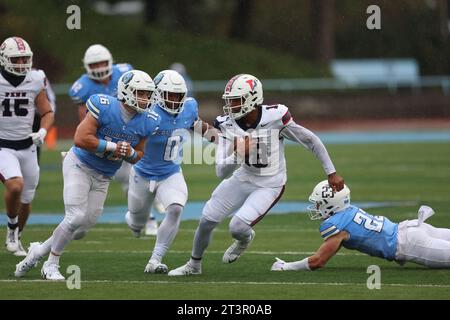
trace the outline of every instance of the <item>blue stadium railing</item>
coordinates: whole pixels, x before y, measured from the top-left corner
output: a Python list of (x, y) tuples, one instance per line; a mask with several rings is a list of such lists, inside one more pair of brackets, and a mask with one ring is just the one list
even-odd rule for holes
[[(420, 93), (422, 89), (429, 88), (439, 88), (445, 96), (450, 94), (450, 75), (444, 76), (422, 76), (410, 81), (394, 81), (387, 79), (384, 81), (345, 81), (333, 78), (311, 78), (289, 79), (261, 79), (265, 91), (279, 91), (283, 92), (290, 91), (307, 91), (336, 90), (338, 91), (366, 89), (388, 89), (392, 94), (403, 88), (410, 89), (415, 93)], [(201, 93), (222, 92), (227, 80), (206, 80), (204, 81), (193, 81), (193, 86), (196, 93)], [(57, 95), (63, 95), (67, 94), (71, 84), (62, 83), (52, 85), (54, 90)]]

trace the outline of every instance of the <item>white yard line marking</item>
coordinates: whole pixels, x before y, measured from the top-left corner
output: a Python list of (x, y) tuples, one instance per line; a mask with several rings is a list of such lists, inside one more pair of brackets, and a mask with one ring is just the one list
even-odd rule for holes
[[(280, 228), (269, 228), (259, 227), (254, 230), (257, 232), (259, 231), (264, 232), (294, 232), (298, 233), (305, 232), (316, 232), (319, 234), (319, 228), (296, 228), (298, 227), (288, 228), (284, 227)], [(122, 232), (127, 234), (131, 234), (131, 231), (125, 226), (122, 228), (106, 228), (100, 227), (96, 228), (95, 225), (89, 233), (102, 232), (109, 232), (107, 231), (116, 232)], [(29, 227), (26, 232), (43, 231), (47, 231), (52, 230), (55, 228), (51, 226), (47, 227)], [(178, 230), (181, 232), (190, 232), (194, 233), (197, 228), (187, 229), (182, 228)], [(216, 229), (212, 232), (225, 233), (229, 233), (229, 229)], [(146, 238), (155, 238), (155, 236), (146, 236)]]
[[(76, 254), (94, 253), (105, 254), (113, 253), (122, 254), (149, 254), (152, 250), (82, 250), (72, 249), (70, 250), (65, 250), (65, 253)], [(310, 251), (246, 251), (246, 254), (265, 255), (311, 255), (316, 252)], [(356, 252), (339, 252), (335, 255), (342, 256), (366, 256), (368, 255)], [(178, 254), (183, 254), (190, 255), (192, 251), (188, 250), (170, 250), (169, 253)], [(209, 251), (208, 249), (207, 253), (214, 254), (223, 254), (225, 251)], [(4, 251), (0, 253), (1, 254), (10, 255), (9, 252)]]
[[(141, 284), (145, 285), (150, 284), (181, 284), (204, 285), (278, 285), (301, 286), (366, 286), (366, 282), (360, 283), (328, 282), (265, 282), (243, 281), (244, 282), (236, 281), (148, 281), (126, 280), (85, 280), (81, 283), (104, 283), (111, 284), (109, 283), (126, 284)], [(423, 288), (427, 287), (434, 288), (450, 288), (450, 285), (430, 284), (411, 284), (389, 283), (382, 283), (381, 286), (398, 287), (406, 287)], [(47, 280), (6, 279), (2, 279), (0, 283), (55, 283)]]
[[(149, 254), (152, 250), (77, 250), (67, 250), (64, 252), (73, 254), (78, 253), (82, 254), (85, 253), (111, 253), (124, 254), (128, 253), (135, 254)], [(265, 255), (311, 255), (316, 252), (310, 251), (286, 251), (282, 252), (278, 251), (246, 251), (246, 254)], [(367, 256), (366, 254), (349, 252), (350, 253), (338, 253), (335, 255), (344, 256)], [(191, 254), (191, 251), (185, 250), (170, 250), (169, 253), (180, 254), (184, 254), (188, 255)], [(207, 253), (216, 254), (223, 254), (225, 251), (209, 251), (208, 249)]]

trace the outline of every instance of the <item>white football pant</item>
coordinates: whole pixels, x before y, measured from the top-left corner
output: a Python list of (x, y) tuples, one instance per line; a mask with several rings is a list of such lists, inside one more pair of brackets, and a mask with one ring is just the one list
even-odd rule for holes
[(181, 172), (176, 173), (161, 181), (150, 181), (138, 175), (132, 166), (130, 174), (128, 197), (128, 209), (133, 226), (137, 229), (142, 229), (147, 221), (151, 207), (156, 196), (165, 209), (172, 204), (177, 204), (184, 207), (187, 201), (188, 195), (187, 185)]
[(6, 148), (0, 148), (0, 180), (8, 180), (12, 178), (19, 177), (23, 177), (24, 184), (21, 196), (21, 203), (27, 204), (31, 203), (35, 195), (35, 193), (39, 180), (39, 173), (40, 169), (37, 160), (36, 147), (34, 144), (27, 149), (17, 150)]
[(404, 261), (413, 262), (433, 268), (450, 268), (450, 229), (438, 228), (432, 226), (424, 222), (417, 226), (413, 226), (418, 219), (410, 221), (406, 220), (399, 224), (398, 235), (398, 246), (396, 256), (397, 261)]
[(63, 195), (65, 207), (65, 216), (64, 220), (70, 225), (70, 229), (75, 231), (74, 239), (79, 239), (83, 237), (91, 227), (95, 225), (97, 218), (101, 215), (106, 197), (110, 179), (99, 174), (81, 164), (71, 150), (65, 158), (63, 163), (64, 191)]
[(213, 192), (211, 197), (204, 207), (202, 214), (203, 217), (210, 221), (219, 223), (228, 216), (234, 214), (247, 224), (251, 226), (255, 225), (278, 201), (281, 197), (284, 191), (284, 186), (274, 187), (261, 187), (247, 181), (240, 181), (234, 175), (229, 178), (222, 181)]

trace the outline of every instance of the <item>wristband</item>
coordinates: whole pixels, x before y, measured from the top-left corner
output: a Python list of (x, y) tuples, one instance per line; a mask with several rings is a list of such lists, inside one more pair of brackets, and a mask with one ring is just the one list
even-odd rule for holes
[(132, 148), (132, 152), (130, 156), (125, 158), (128, 161), (132, 161), (136, 159), (137, 159), (138, 155), (136, 151), (133, 149)]
[(308, 257), (300, 261), (290, 262), (286, 263), (285, 266), (285, 270), (296, 270), (294, 271), (304, 270), (311, 271), (311, 269), (309, 265)]
[(106, 151), (114, 152), (116, 150), (117, 146), (117, 144), (113, 142), (109, 141), (106, 141), (106, 147), (105, 145)]
[(102, 139), (99, 139), (99, 142), (95, 152), (98, 153), (103, 153), (106, 149), (107, 143), (108, 142)]

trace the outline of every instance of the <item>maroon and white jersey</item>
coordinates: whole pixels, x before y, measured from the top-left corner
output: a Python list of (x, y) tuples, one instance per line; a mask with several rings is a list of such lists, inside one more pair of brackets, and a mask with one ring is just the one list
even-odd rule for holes
[(0, 139), (9, 140), (22, 140), (28, 138), (28, 135), (32, 133), (32, 127), (34, 116), (36, 111), (35, 100), (37, 96), (42, 90), (46, 90), (47, 86), (47, 82), (45, 74), (42, 70), (36, 70), (32, 69), (25, 77), (22, 83), (15, 87), (12, 85), (0, 74)]
[[(242, 119), (235, 120), (228, 116), (217, 116), (214, 126), (219, 130), (219, 142), (216, 154), (216, 172), (219, 177), (225, 177), (235, 169), (234, 175), (241, 181), (249, 181), (261, 187), (275, 187), (284, 185), (287, 179), (286, 174), (286, 164), (284, 150), (284, 138), (300, 143), (315, 154), (321, 162), (326, 174), (335, 172), (334, 167), (323, 144), (315, 134), (294, 122), (287, 107), (281, 104), (263, 105), (258, 107), (258, 119), (251, 127), (247, 127)], [(235, 137), (243, 137), (250, 136), (254, 146), (247, 159), (236, 159), (232, 146)]]

